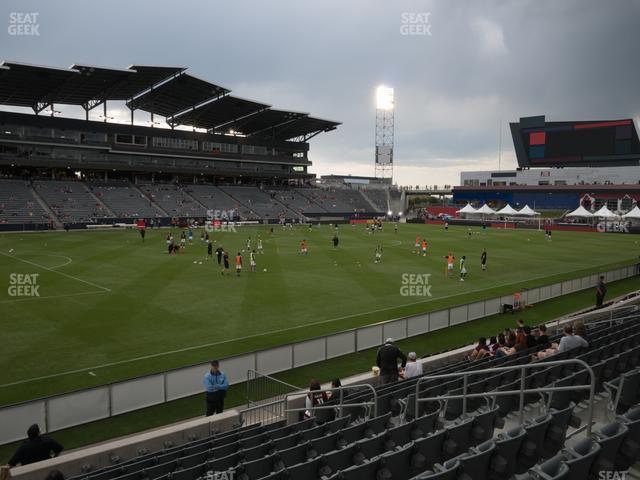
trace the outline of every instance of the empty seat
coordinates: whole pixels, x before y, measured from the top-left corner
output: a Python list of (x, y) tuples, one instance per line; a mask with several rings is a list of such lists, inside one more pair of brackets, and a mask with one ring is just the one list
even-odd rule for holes
[(203, 476), (206, 471), (206, 463), (201, 464), (197, 465), (190, 468), (178, 470), (172, 473), (170, 478), (173, 480), (196, 480)]
[(296, 465), (297, 464), (305, 462), (309, 459), (309, 442), (294, 447), (276, 452), (276, 459), (278, 463), (276, 470)]
[(600, 451), (600, 446), (597, 442), (590, 438), (585, 438), (573, 445), (566, 448), (562, 453), (566, 463), (569, 468), (569, 473), (568, 480), (584, 480), (588, 478), (593, 464)]
[(361, 460), (370, 459), (379, 456), (389, 449), (389, 445), (387, 433), (384, 432), (372, 438), (363, 440), (356, 442), (356, 446), (357, 454), (361, 455)]
[(414, 427), (412, 431), (412, 435), (413, 439), (421, 438), (428, 434), (433, 432), (437, 429), (439, 422), (438, 420), (440, 412), (441, 411), (437, 410), (421, 416), (415, 419), (414, 423)]
[[(572, 413), (575, 405), (571, 403), (568, 407), (562, 410), (550, 409), (549, 412), (552, 418), (546, 432), (542, 454), (543, 458), (550, 458), (556, 455), (563, 446), (566, 438), (567, 429), (572, 419)], [(579, 425), (573, 425), (577, 427)]]
[(446, 435), (446, 430), (443, 429), (435, 432), (425, 437), (414, 442), (414, 455), (411, 462), (420, 470), (426, 470), (431, 468), (437, 463), (443, 462), (443, 445)]
[(524, 472), (536, 464), (542, 455), (547, 429), (552, 420), (552, 416), (548, 414), (525, 422), (524, 427), (527, 435), (522, 444), (518, 454), (518, 462), (517, 469), (518, 473)]
[(640, 386), (640, 368), (619, 376), (609, 382), (605, 382), (604, 386), (610, 393), (611, 408), (618, 413), (622, 413), (628, 410), (629, 408), (637, 403)]
[(471, 434), (474, 443), (480, 443), (490, 439), (493, 437), (494, 428), (498, 417), (498, 407), (491, 408), (485, 407), (484, 408), (474, 413), (474, 423)]
[(327, 435), (313, 440), (309, 442), (309, 447), (308, 454), (310, 458), (314, 458), (321, 455), (337, 449), (338, 449), (342, 440), (339, 433), (335, 433), (333, 434)]
[(448, 457), (455, 456), (466, 451), (471, 444), (471, 432), (474, 422), (474, 418), (470, 417), (455, 422), (445, 428), (446, 434), (446, 439), (443, 445), (443, 450)]
[(377, 474), (380, 468), (380, 463), (378, 460), (376, 460), (359, 465), (352, 466), (341, 471), (332, 477), (330, 479), (343, 480), (368, 480), (377, 478)]
[(396, 447), (400, 447), (405, 445), (413, 440), (412, 433), (415, 425), (413, 421), (388, 429), (388, 437), (391, 444), (391, 448)]
[(476, 480), (484, 480), (488, 478), (491, 460), (496, 448), (495, 442), (493, 440), (489, 440), (469, 449), (466, 453), (464, 453), (457, 457), (461, 463), (461, 470), (466, 476), (465, 478)]
[(364, 431), (364, 436), (370, 437), (386, 431), (390, 424), (391, 412), (383, 415), (370, 419), (366, 422), (366, 427)]
[(557, 455), (536, 466), (529, 470), (530, 478), (537, 480), (565, 480), (569, 478), (570, 467), (564, 462), (564, 457), (561, 455)]
[(355, 444), (327, 454), (320, 457), (321, 467), (320, 471), (322, 476), (328, 477), (342, 470), (348, 469), (349, 467), (363, 463), (361, 458), (358, 454), (358, 449)]
[(489, 478), (494, 480), (509, 478), (515, 473), (516, 467), (516, 458), (522, 444), (527, 434), (523, 427), (519, 426), (506, 432), (499, 434), (495, 440), (496, 448), (496, 452), (491, 462), (491, 466), (489, 474)]
[(256, 480), (275, 470), (279, 470), (283, 467), (279, 462), (279, 458), (275, 454), (266, 457), (251, 461), (241, 463), (235, 470), (237, 480)]
[(640, 407), (636, 407), (626, 412), (623, 416), (618, 417), (618, 421), (622, 423), (628, 428), (628, 432), (620, 448), (617, 460), (617, 468), (622, 469), (628, 469), (634, 463), (640, 460)]
[(423, 473), (413, 478), (412, 480), (453, 480), (457, 478), (459, 467), (460, 469), (460, 461), (456, 458), (448, 461), (441, 465), (439, 464), (435, 465), (433, 469)]
[(377, 473), (377, 479), (381, 480), (390, 479), (404, 479), (409, 478), (418, 472), (413, 469), (411, 460), (413, 455), (413, 445), (410, 444), (399, 450), (385, 453), (379, 457), (379, 465), (380, 469)]
[(628, 428), (622, 424), (617, 422), (613, 422), (605, 425), (597, 432), (594, 435), (600, 446), (600, 451), (592, 466), (592, 471), (595, 472), (606, 470), (615, 470), (616, 457), (617, 457), (619, 448), (628, 432)]

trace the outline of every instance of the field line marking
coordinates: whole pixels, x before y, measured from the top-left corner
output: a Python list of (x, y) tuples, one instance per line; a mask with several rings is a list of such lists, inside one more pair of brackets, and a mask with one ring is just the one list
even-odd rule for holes
[(100, 289), (106, 292), (111, 292), (112, 290), (108, 288), (94, 283), (68, 274), (63, 272), (60, 272), (51, 268), (20, 258), (14, 255), (7, 254), (1, 251), (0, 254), (10, 258), (12, 258), (22, 262), (63, 276), (86, 284)]
[(97, 291), (85, 292), (66, 294), (46, 296), (39, 296), (23, 297), (10, 300), (0, 301), (0, 304), (6, 304), (30, 300), (49, 299), (72, 297), (86, 295), (91, 295), (107, 293), (109, 292), (102, 290)]
[(73, 260), (69, 257), (64, 255), (52, 254), (48, 254), (47, 256), (53, 257), (62, 258), (67, 260), (67, 262), (59, 265), (57, 265), (50, 267), (50, 268), (54, 269), (63, 267), (70, 264)]
[[(343, 316), (291, 327), (260, 333), (204, 344), (185, 347), (169, 351), (161, 352), (123, 360), (57, 373), (8, 383), (4, 384), (0, 384), (0, 388), (7, 387), (79, 373), (146, 360), (188, 351), (217, 346), (233, 342), (291, 331), (333, 322), (359, 316), (411, 306), (422, 303), (426, 303), (432, 300), (422, 300), (414, 302), (358, 313)], [(438, 297), (438, 299), (443, 299), (461, 295), (459, 293)], [(494, 288), (513, 285), (513, 282), (495, 285)], [(481, 288), (462, 293), (465, 294), (486, 290), (486, 288)], [(549, 274), (528, 279), (533, 280), (543, 278), (548, 278)]]

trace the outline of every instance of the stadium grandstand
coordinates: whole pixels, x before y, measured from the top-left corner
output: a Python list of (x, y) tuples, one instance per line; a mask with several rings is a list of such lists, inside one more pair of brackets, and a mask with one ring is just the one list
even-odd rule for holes
[[(368, 201), (358, 192), (348, 186), (325, 188), (309, 171), (309, 141), (317, 135), (337, 129), (339, 123), (313, 117), (309, 114), (275, 109), (269, 105), (233, 96), (230, 90), (191, 75), (184, 68), (133, 65), (126, 69), (109, 69), (77, 64), (68, 69), (39, 66), (14, 62), (3, 62), (0, 67), (0, 106), (32, 108), (35, 115), (5, 111), (0, 112), (0, 170), (3, 176), (1, 190), (8, 197), (2, 204), (0, 222), (3, 229), (83, 228), (91, 224), (105, 224), (133, 218), (151, 218), (165, 225), (172, 219), (206, 219), (207, 210), (233, 208), (241, 219), (265, 222), (320, 220), (324, 217), (347, 220), (354, 215), (380, 215), (387, 210), (379, 203)], [(130, 124), (107, 122), (108, 101), (124, 101), (131, 114)], [(85, 120), (43, 114), (61, 104), (80, 106), (85, 112)], [(155, 116), (165, 117), (169, 128), (136, 125), (134, 119), (136, 110)], [(104, 122), (89, 120), (89, 112), (101, 106), (104, 110)]]

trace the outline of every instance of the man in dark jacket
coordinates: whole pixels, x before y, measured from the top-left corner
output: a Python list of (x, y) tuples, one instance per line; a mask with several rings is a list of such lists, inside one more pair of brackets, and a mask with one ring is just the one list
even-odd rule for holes
[(606, 286), (604, 282), (604, 276), (600, 276), (596, 288), (596, 306), (597, 308), (601, 308), (607, 291)]
[(393, 343), (393, 339), (388, 338), (383, 346), (378, 349), (376, 363), (380, 370), (380, 383), (385, 384), (393, 382), (397, 380), (399, 375), (398, 366), (398, 359), (400, 359), (402, 368), (406, 366), (407, 359), (406, 355), (397, 348)]
[(28, 439), (23, 442), (11, 458), (8, 463), (12, 468), (18, 464), (25, 465), (48, 459), (59, 454), (63, 450), (63, 446), (56, 441), (46, 436), (41, 435), (38, 424), (32, 424), (27, 431)]

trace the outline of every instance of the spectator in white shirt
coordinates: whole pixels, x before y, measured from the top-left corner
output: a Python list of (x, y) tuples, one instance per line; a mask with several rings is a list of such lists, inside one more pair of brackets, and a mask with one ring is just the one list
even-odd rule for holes
[(422, 375), (423, 371), (422, 367), (422, 363), (417, 362), (417, 357), (415, 352), (410, 352), (408, 355), (408, 361), (405, 367), (404, 372), (404, 378), (406, 379)]

